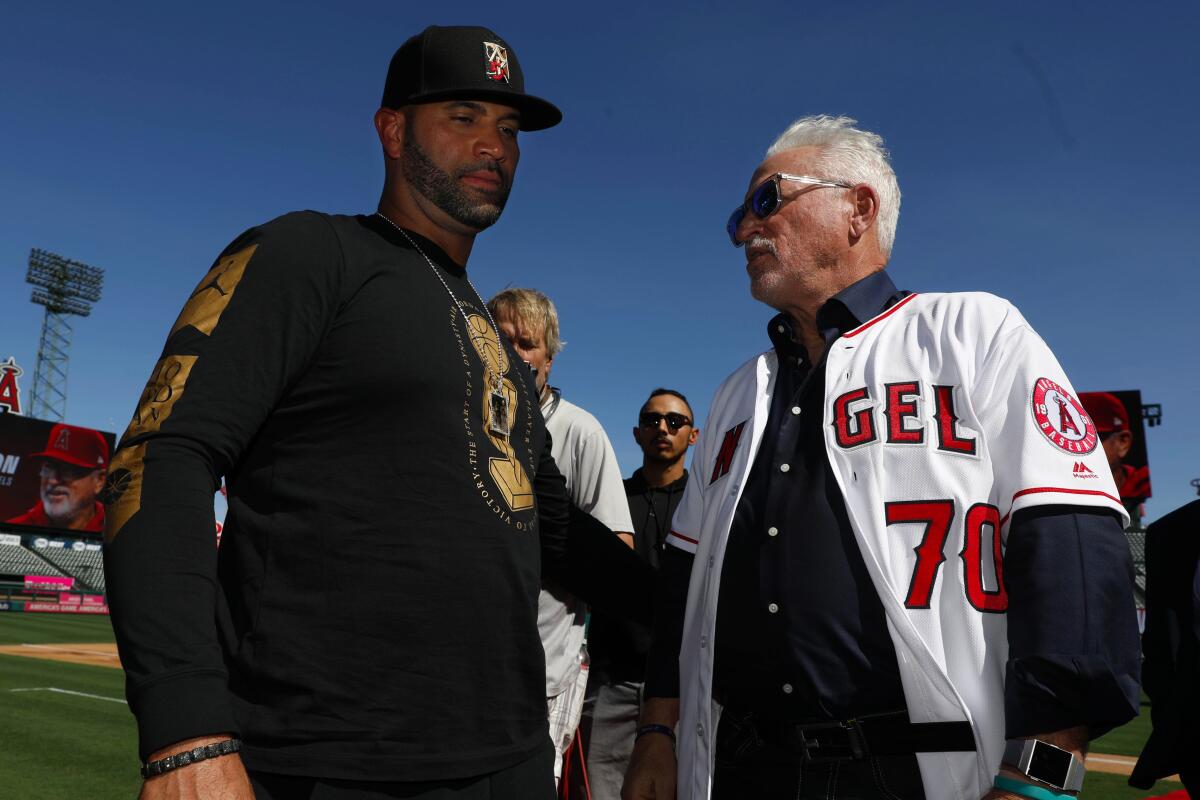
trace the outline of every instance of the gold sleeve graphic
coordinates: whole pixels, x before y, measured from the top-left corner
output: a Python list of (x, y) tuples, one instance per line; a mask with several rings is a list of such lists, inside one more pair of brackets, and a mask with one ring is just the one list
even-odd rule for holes
[(175, 404), (182, 395), (189, 375), (197, 360), (197, 356), (181, 356), (169, 355), (160, 359), (144, 389), (133, 417), (121, 440), (127, 441), (134, 436), (159, 430), (163, 422), (170, 416)]
[[(253, 245), (223, 258), (205, 275), (184, 306), (168, 337), (189, 325), (207, 337), (211, 335), (242, 279), (247, 265), (257, 249), (257, 245)], [(122, 438), (122, 444), (141, 435), (158, 431), (171, 414), (175, 405), (184, 393), (187, 381), (198, 357), (193, 355), (165, 355), (158, 361), (144, 389), (133, 417)], [(112, 460), (102, 498), (107, 508), (105, 532), (106, 541), (114, 539), (132, 516), (140, 510), (145, 451), (147, 446), (145, 442), (133, 446), (120, 446)]]
[[(503, 456), (489, 458), (489, 473), (510, 509), (514, 511), (528, 510), (534, 506), (534, 496), (531, 482), (507, 436), (496, 434), (491, 430), (490, 421), (492, 417), (489, 393), (485, 391), (482, 395), (481, 413), (488, 439)], [(500, 341), (498, 335), (483, 316), (470, 313), (467, 317), (469, 339), (485, 365), (482, 386), (491, 385), (489, 370), (499, 375), (505, 375), (509, 365), (507, 353)], [(518, 395), (515, 385), (505, 376), (501, 390), (508, 400), (508, 409), (518, 408)]]
[(112, 460), (101, 498), (106, 507), (105, 530), (105, 540), (110, 543), (120, 532), (129, 519), (140, 510), (146, 442), (136, 446), (119, 449)]
[(221, 315), (229, 303), (236, 288), (242, 279), (247, 265), (254, 254), (258, 245), (253, 245), (223, 258), (209, 271), (191, 295), (169, 334), (173, 334), (182, 328), (190, 325), (205, 335), (211, 335)]

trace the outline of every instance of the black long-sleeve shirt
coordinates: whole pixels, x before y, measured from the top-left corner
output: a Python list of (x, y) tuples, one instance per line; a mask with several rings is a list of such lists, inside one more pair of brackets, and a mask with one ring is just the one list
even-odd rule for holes
[[(184, 738), (228, 731), (241, 732), (247, 766), (266, 771), (337, 778), (417, 780), (475, 775), (503, 768), (531, 755), (545, 741), (544, 658), (536, 627), (536, 602), (543, 569), (590, 598), (568, 575), (597, 554), (629, 569), (632, 554), (591, 518), (577, 518), (568, 535), (569, 508), (527, 369), (493, 330), (463, 270), (432, 242), (412, 234), (434, 267), (384, 220), (303, 212), (251, 229), (230, 245), (193, 293), (175, 325), (109, 470), (106, 564), (110, 603), (143, 755)], [(503, 373), (512, 433), (494, 436), (485, 422), (493, 408), (488, 371)], [(229, 508), (219, 556), (213, 541), (212, 495), (222, 474), (228, 480)], [(463, 305), (453, 303), (438, 275)]]
[[(882, 606), (867, 573), (826, 455), (822, 430), (824, 359), (812, 366), (784, 314), (767, 327), (781, 364), (762, 442), (733, 522), (724, 558), (715, 642), (714, 689), (723, 699), (773, 715), (801, 720), (835, 719), (904, 708), (903, 690)], [(1134, 716), (1137, 706), (1138, 651), (1134, 627), (1113, 621), (1130, 614), (1130, 555), (1118, 522), (1112, 512), (1072, 507), (1048, 507), (1015, 514), (1005, 555), (1010, 652), (1006, 683), (1006, 722), (1010, 737), (1087, 724), (1095, 735)], [(691, 556), (668, 547), (659, 582), (660, 601), (647, 675), (647, 696), (678, 696), (678, 650)], [(816, 322), (827, 343), (888, 308), (904, 296), (881, 271), (849, 287), (820, 309)], [(766, 611), (770, 599), (798, 612), (773, 614)]]
[[(591, 655), (591, 680), (602, 683), (617, 682), (640, 682), (645, 674), (647, 654), (650, 646), (651, 630), (649, 625), (626, 619), (619, 619), (601, 612), (593, 612), (589, 632), (589, 651)], [(671, 518), (682, 497), (688, 478), (686, 470), (681, 477), (667, 486), (649, 487), (640, 468), (623, 481), (634, 529), (634, 550), (655, 569), (659, 568), (660, 557), (665, 548)]]

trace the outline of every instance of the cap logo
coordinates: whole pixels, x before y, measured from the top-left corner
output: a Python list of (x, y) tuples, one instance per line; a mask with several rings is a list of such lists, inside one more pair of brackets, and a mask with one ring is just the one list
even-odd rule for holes
[(485, 41), (483, 43), (485, 58), (485, 74), (491, 80), (498, 82), (510, 83), (510, 76), (507, 49), (502, 45)]
[(69, 436), (69, 430), (68, 428), (61, 429), (54, 445), (53, 449), (63, 451), (70, 451)]

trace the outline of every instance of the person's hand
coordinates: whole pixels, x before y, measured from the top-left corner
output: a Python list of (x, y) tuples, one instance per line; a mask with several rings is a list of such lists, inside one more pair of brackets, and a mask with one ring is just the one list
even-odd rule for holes
[(668, 736), (657, 733), (647, 733), (636, 740), (621, 792), (621, 800), (676, 800), (676, 774), (677, 764), (673, 741)]
[[(138, 800), (254, 800), (254, 793), (244, 766), (238, 754), (234, 753), (197, 762), (145, 780)], [(153, 761), (170, 755), (197, 747), (226, 740), (231, 737), (225, 736), (209, 736), (186, 740), (153, 753), (149, 760)]]

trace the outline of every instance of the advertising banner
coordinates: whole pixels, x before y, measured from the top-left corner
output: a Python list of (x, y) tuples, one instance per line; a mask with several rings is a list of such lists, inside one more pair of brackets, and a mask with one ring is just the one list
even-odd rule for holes
[(71, 577), (53, 576), (25, 575), (24, 585), (26, 589), (35, 589), (70, 590), (74, 585), (75, 579)]
[(115, 444), (114, 434), (71, 425), (28, 418), (3, 412), (0, 416), (0, 522), (5, 526), (20, 526), (39, 529), (84, 531), (98, 533), (103, 531), (103, 508), (97, 497), (104, 483), (111, 453)]
[(21, 546), (21, 538), (19, 535), (11, 534), (0, 534), (0, 546)]
[(51, 602), (26, 602), (25, 607), (25, 612), (50, 613), (73, 613), (96, 614), (109, 614), (108, 605), (67, 605)]
[(82, 603), (82, 596), (77, 594), (67, 593), (60, 593), (58, 602), (61, 604), (78, 605)]

